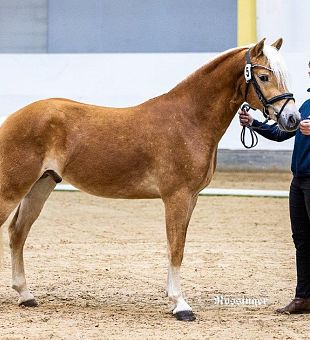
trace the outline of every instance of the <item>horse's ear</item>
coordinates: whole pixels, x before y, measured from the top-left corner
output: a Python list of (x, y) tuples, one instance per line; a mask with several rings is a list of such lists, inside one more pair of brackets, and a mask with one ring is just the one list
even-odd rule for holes
[(277, 40), (272, 44), (270, 45), (274, 47), (278, 50), (281, 48), (283, 41), (283, 40), (284, 39), (280, 38)]
[(266, 38), (263, 38), (262, 40), (252, 47), (253, 55), (257, 57), (263, 54), (264, 43), (265, 43)]

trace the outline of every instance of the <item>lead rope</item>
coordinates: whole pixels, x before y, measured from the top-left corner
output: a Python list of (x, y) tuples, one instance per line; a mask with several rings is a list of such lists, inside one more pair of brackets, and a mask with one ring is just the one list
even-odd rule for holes
[[(257, 134), (253, 129), (251, 126), (243, 126), (243, 129), (242, 127), (240, 138), (243, 145), (246, 149), (250, 149), (254, 147), (258, 144), (258, 138)], [(250, 136), (251, 140), (249, 145), (246, 144), (245, 137), (247, 128), (248, 128), (250, 132)]]
[[(257, 134), (253, 128), (249, 125), (242, 127), (240, 138), (241, 142), (246, 149), (250, 149), (255, 147), (258, 143), (258, 138)], [(251, 109), (255, 111), (256, 109), (252, 107), (248, 104), (244, 103), (241, 107), (241, 111), (246, 110), (247, 112)], [(250, 143), (248, 146), (246, 143), (246, 130), (248, 129), (250, 133)], [(266, 120), (262, 123), (265, 124), (268, 120), (268, 118), (266, 118)]]

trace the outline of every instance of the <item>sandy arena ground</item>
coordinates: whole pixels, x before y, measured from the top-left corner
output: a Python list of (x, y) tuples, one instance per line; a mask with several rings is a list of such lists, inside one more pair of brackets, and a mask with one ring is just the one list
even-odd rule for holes
[[(10, 287), (10, 263), (6, 227), (4, 232), (3, 267), (0, 278), (0, 339), (304, 339), (308, 338), (310, 315), (279, 316), (274, 313), (275, 308), (288, 302), (294, 296), (295, 276), (294, 249), (291, 240), (288, 212), (288, 200), (284, 198), (200, 197), (189, 228), (182, 274), (184, 292), (197, 316), (197, 322), (183, 323), (175, 320), (169, 313), (169, 304), (164, 292), (166, 277), (166, 245), (163, 206), (160, 200), (113, 200), (96, 198), (82, 193), (55, 192), (48, 201), (42, 214), (32, 229), (25, 248), (25, 258), (28, 283), (40, 304), (38, 308), (21, 308), (16, 305), (17, 295)], [(288, 189), (291, 174), (217, 173), (211, 187), (273, 189)], [(237, 298), (267, 299), (266, 305), (216, 305), (213, 299), (218, 296)]]

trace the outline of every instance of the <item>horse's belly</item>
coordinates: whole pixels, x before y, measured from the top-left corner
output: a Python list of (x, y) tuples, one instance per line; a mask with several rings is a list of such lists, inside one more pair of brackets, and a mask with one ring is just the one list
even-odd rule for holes
[(130, 164), (123, 164), (111, 161), (107, 164), (95, 162), (87, 162), (80, 161), (79, 165), (74, 166), (73, 164), (67, 166), (63, 174), (63, 179), (81, 190), (93, 195), (112, 198), (156, 198), (160, 197), (158, 188), (155, 177), (149, 169), (144, 165), (142, 161), (132, 163), (132, 166), (127, 166)]
[(147, 179), (146, 179), (141, 182), (126, 184), (122, 185), (118, 185), (110, 184), (112, 185), (107, 185), (103, 183), (94, 184), (86, 181), (80, 181), (77, 179), (73, 179), (69, 177), (65, 177), (64, 179), (80, 190), (96, 196), (111, 198), (135, 199), (158, 198), (160, 197), (159, 191), (156, 185)]

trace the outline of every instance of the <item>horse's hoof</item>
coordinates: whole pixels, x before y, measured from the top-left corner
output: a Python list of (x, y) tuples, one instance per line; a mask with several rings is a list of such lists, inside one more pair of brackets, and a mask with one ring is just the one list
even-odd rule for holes
[(31, 300), (24, 301), (20, 303), (19, 302), (19, 306), (28, 307), (37, 307), (38, 305), (38, 304), (35, 299), (29, 299)]
[(195, 321), (196, 319), (196, 318), (195, 314), (191, 311), (187, 310), (188, 311), (183, 311), (177, 312), (174, 314), (177, 320), (184, 321)]

